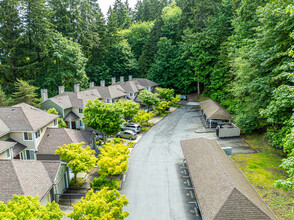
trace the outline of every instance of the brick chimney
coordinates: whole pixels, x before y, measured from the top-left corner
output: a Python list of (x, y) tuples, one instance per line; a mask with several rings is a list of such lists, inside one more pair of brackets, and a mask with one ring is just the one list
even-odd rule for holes
[(44, 101), (48, 100), (48, 90), (46, 89), (41, 89), (41, 97), (42, 101)]
[(129, 75), (129, 81), (132, 80), (132, 75)]
[(112, 84), (115, 84), (116, 82), (116, 77), (112, 77)]
[(78, 84), (74, 84), (74, 92), (79, 92), (80, 90), (80, 85)]
[(89, 88), (95, 87), (94, 86), (94, 82), (90, 82), (89, 84)]
[(65, 89), (64, 90), (64, 86), (58, 86), (58, 88), (59, 94), (60, 94), (64, 93)]
[(124, 82), (124, 76), (120, 76), (120, 82)]
[(101, 87), (105, 87), (105, 80), (101, 80), (100, 83), (100, 85)]

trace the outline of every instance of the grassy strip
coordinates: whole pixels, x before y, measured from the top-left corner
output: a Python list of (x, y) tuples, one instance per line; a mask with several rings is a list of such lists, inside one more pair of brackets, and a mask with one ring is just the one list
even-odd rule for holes
[(282, 151), (268, 145), (264, 135), (249, 135), (245, 137), (245, 141), (254, 149), (259, 153), (254, 154), (234, 155), (232, 158), (261, 196), (267, 203), (279, 219), (294, 219), (293, 205), (294, 203), (294, 191), (285, 191), (282, 189), (275, 188), (273, 185), (274, 181), (281, 179), (285, 179), (287, 175), (284, 170), (279, 167), (284, 155)]

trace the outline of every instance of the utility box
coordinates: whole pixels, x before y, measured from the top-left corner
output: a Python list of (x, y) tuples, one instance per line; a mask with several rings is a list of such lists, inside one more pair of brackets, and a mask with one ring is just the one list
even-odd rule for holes
[(224, 137), (239, 137), (240, 135), (240, 130), (237, 126), (232, 123), (221, 123), (217, 125), (216, 130), (216, 135), (221, 138)]

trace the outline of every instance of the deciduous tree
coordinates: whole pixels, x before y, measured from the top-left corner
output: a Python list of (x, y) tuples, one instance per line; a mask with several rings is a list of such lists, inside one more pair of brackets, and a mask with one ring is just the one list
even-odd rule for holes
[(80, 201), (73, 205), (73, 211), (67, 216), (76, 220), (89, 219), (99, 219), (103, 220), (114, 219), (121, 220), (127, 217), (130, 214), (126, 211), (122, 211), (124, 206), (128, 205), (128, 201), (124, 195), (120, 195), (120, 192), (116, 190), (107, 190), (107, 187), (101, 190), (94, 193), (92, 188)]
[(24, 220), (39, 219), (49, 220), (54, 219), (61, 219), (64, 214), (60, 209), (59, 205), (53, 201), (52, 203), (48, 203), (44, 206), (41, 206), (38, 196), (34, 197), (30, 196), (31, 195), (26, 196), (22, 195), (14, 195), (12, 200), (5, 204), (1, 201), (0, 202), (0, 219), (20, 219)]
[(139, 94), (138, 96), (140, 100), (141, 99), (143, 104), (148, 108), (148, 112), (150, 108), (151, 107), (155, 105), (159, 102), (159, 99), (157, 94), (154, 94), (150, 91), (146, 90), (142, 90)]
[(134, 115), (136, 115), (139, 109), (140, 105), (131, 100), (128, 101), (123, 99), (121, 99), (114, 103), (115, 107), (116, 106), (121, 109), (122, 109), (123, 113), (123, 116), (125, 120), (129, 120), (129, 119), (133, 118)]
[(76, 183), (76, 175), (80, 172), (86, 172), (91, 171), (94, 167), (96, 163), (97, 159), (95, 156), (95, 151), (91, 150), (89, 146), (84, 147), (86, 148), (81, 147), (86, 143), (82, 142), (81, 143), (77, 143), (67, 144), (69, 145), (64, 144), (63, 146), (57, 148), (57, 149), (54, 154), (58, 154), (60, 158), (60, 160), (63, 160), (67, 162), (67, 166), (71, 169), (74, 174), (74, 178)]
[(113, 135), (117, 133), (117, 132), (121, 130), (121, 124), (124, 122), (123, 117), (123, 110), (119, 108), (115, 105), (108, 104), (98, 100), (99, 99), (95, 99), (93, 102), (89, 100), (86, 105), (83, 112), (84, 116), (83, 121), (86, 125), (86, 126), (90, 127), (99, 131), (103, 134), (104, 140), (104, 145), (106, 142), (106, 135)]

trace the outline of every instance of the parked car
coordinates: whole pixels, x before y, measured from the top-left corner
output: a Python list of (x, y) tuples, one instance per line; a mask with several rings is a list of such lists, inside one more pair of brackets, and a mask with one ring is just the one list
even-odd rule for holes
[(181, 100), (187, 100), (187, 96), (183, 95), (180, 96)]
[(138, 133), (142, 130), (141, 129), (140, 125), (134, 123), (130, 123), (126, 125), (121, 129), (124, 130), (131, 130), (137, 133)]
[(118, 132), (117, 137), (125, 138), (128, 139), (135, 140), (137, 136), (137, 133), (131, 130), (126, 130)]

